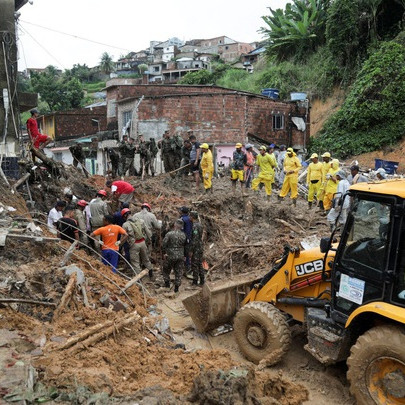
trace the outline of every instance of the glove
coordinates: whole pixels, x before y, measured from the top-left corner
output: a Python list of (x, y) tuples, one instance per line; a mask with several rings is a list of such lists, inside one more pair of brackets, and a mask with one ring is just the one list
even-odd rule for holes
[(102, 246), (104, 245), (104, 242), (101, 240), (99, 240), (98, 243), (101, 247)]
[(405, 299), (405, 290), (401, 291), (398, 295), (398, 298), (401, 299)]
[(331, 174), (326, 174), (326, 179), (328, 180), (333, 176)]
[(122, 241), (117, 241), (116, 243), (115, 241), (115, 246), (118, 246), (116, 247), (120, 246), (121, 242)]
[(210, 178), (209, 177), (209, 175), (207, 172), (204, 177), (206, 179)]

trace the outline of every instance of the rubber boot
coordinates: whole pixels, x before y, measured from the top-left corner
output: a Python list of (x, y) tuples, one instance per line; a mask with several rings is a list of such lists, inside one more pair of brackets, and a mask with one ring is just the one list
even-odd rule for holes
[(151, 268), (148, 273), (149, 274), (149, 278), (152, 279), (153, 277), (153, 271)]
[(311, 209), (312, 207), (313, 202), (312, 204), (312, 202), (308, 202), (308, 209)]
[(201, 275), (200, 277), (200, 281), (199, 285), (204, 285), (205, 279), (204, 280), (204, 275)]
[(198, 285), (198, 280), (194, 279), (192, 283), (192, 285)]
[(175, 285), (174, 291), (176, 294), (179, 290), (179, 286)]
[(297, 204), (297, 199), (293, 199), (292, 203), (295, 208)]
[(318, 204), (320, 210), (323, 211), (324, 209), (323, 201), (321, 199), (319, 202), (319, 206)]

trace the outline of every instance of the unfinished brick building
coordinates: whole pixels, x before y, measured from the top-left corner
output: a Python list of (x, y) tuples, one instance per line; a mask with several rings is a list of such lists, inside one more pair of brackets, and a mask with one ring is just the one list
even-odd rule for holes
[[(309, 138), (309, 112), (304, 102), (274, 100), (255, 94), (213, 86), (155, 85), (137, 85), (113, 80), (107, 83), (107, 124), (117, 126), (120, 134), (131, 119), (131, 137), (141, 133), (147, 138), (160, 139), (167, 128), (172, 133), (180, 133), (186, 136), (186, 131), (191, 129), (200, 141), (218, 144), (230, 144), (238, 141), (244, 143), (253, 140), (269, 143), (284, 144), (299, 149), (305, 149)], [(293, 117), (298, 126), (293, 123)]]

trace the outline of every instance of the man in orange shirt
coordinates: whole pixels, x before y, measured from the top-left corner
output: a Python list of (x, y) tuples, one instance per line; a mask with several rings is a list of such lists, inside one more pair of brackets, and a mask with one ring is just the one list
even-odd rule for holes
[[(118, 264), (119, 254), (118, 255), (119, 246), (127, 240), (128, 236), (126, 231), (122, 227), (113, 224), (115, 218), (111, 215), (105, 215), (103, 220), (104, 226), (97, 229), (90, 234), (91, 237), (99, 236), (100, 234), (102, 241), (102, 250), (103, 264), (110, 265), (113, 272), (116, 272), (116, 268)], [(122, 236), (120, 240), (118, 240), (118, 235), (121, 234)]]

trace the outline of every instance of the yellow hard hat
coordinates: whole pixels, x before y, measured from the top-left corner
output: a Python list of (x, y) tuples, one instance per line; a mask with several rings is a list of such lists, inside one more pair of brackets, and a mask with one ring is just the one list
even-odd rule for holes
[(204, 144), (200, 145), (200, 148), (203, 149), (209, 149), (209, 145), (206, 143), (202, 143)]
[(287, 150), (287, 152), (294, 153), (294, 152), (293, 148), (289, 147)]
[(267, 150), (266, 145), (265, 147), (264, 145), (260, 147), (259, 150), (263, 150), (266, 151)]
[(242, 148), (243, 145), (240, 143), (238, 143), (234, 146), (237, 148)]
[(313, 153), (310, 158), (311, 159), (318, 158), (318, 154), (317, 153)]
[(326, 152), (322, 154), (322, 157), (325, 157), (330, 158), (331, 156), (332, 155), (328, 152)]

